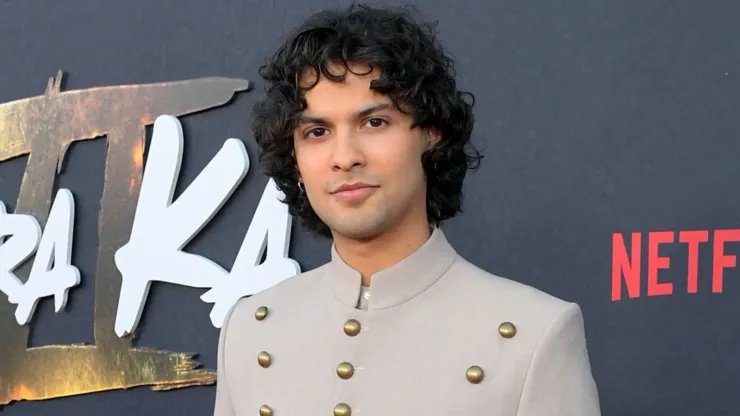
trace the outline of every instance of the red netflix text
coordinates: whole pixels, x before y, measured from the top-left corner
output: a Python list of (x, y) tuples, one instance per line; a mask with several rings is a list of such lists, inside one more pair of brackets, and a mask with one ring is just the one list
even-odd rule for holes
[[(658, 255), (660, 245), (683, 244), (688, 248), (688, 256), (687, 293), (696, 293), (698, 284), (699, 245), (709, 242), (710, 230), (689, 230), (687, 231), (661, 231), (647, 232), (647, 296), (672, 295), (674, 290), (672, 282), (659, 280), (659, 270), (670, 268), (670, 257)], [(612, 301), (620, 301), (623, 296), (623, 289), (626, 288), (627, 298), (638, 298), (641, 294), (641, 269), (644, 251), (642, 249), (643, 233), (635, 232), (630, 234), (614, 233), (612, 240)], [(724, 229), (712, 231), (712, 293), (722, 293), (725, 268), (737, 267), (737, 256), (725, 253), (725, 242), (740, 242), (740, 229)], [(631, 238), (629, 253), (624, 237)]]

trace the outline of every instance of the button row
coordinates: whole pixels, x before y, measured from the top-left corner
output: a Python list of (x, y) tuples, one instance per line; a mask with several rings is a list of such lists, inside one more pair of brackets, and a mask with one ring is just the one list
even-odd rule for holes
[[(475, 365), (468, 368), (466, 372), (466, 379), (472, 384), (478, 384), (482, 382), (484, 378), (484, 370), (479, 366)], [(350, 379), (354, 374), (355, 368), (351, 363), (343, 362), (337, 366), (336, 372), (339, 377), (344, 380)], [(345, 334), (351, 337), (358, 335), (361, 331), (361, 323), (355, 319), (350, 319), (345, 322), (343, 329)], [(516, 334), (516, 327), (510, 322), (504, 322), (498, 326), (499, 334), (504, 338), (513, 338)], [(339, 403), (334, 408), (333, 412), (334, 416), (351, 416), (351, 408), (345, 403)], [(263, 350), (258, 356), (258, 362), (261, 367), (268, 368), (272, 362), (272, 356)], [(268, 316), (268, 308), (264, 306), (260, 306), (255, 313), (255, 319), (262, 321)], [(273, 416), (273, 411), (269, 406), (263, 405), (259, 410), (259, 416)]]
[[(350, 406), (345, 403), (340, 403), (335, 406), (333, 410), (333, 416), (351, 416), (351, 410)], [(273, 416), (273, 411), (268, 405), (262, 405), (259, 410), (259, 416)]]

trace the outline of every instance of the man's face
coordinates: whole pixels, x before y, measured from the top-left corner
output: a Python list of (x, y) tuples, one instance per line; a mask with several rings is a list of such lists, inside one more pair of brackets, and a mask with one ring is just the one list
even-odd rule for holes
[[(379, 70), (375, 70), (368, 74), (359, 76), (347, 71), (344, 82), (334, 82), (322, 77), (316, 85), (304, 94), (308, 105), (294, 134), (295, 153), (300, 177), (311, 205), (322, 221), (331, 229), (333, 234), (355, 239), (373, 237), (402, 222), (411, 215), (423, 215), (426, 222), (426, 183), (420, 155), (430, 146), (429, 137), (419, 128), (412, 129), (412, 118), (394, 107), (389, 98), (370, 89), (370, 82), (380, 76)], [(353, 72), (363, 74), (367, 72), (367, 67), (353, 67)], [(335, 72), (347, 69), (338, 66), (330, 69)]]

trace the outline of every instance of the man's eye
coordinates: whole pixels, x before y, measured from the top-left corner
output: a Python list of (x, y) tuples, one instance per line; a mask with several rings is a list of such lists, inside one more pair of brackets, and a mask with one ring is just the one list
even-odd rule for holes
[(325, 128), (318, 127), (320, 128), (314, 128), (310, 130), (306, 133), (306, 137), (318, 137), (322, 136), (327, 133)]
[(370, 118), (367, 123), (370, 127), (374, 127), (375, 128), (383, 126), (386, 122), (384, 119), (380, 118)]

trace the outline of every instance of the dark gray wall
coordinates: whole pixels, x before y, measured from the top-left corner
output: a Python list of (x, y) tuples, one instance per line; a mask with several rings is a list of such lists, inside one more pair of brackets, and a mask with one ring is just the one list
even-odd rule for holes
[[(740, 297), (740, 274), (735, 268), (726, 269), (723, 293), (711, 293), (713, 229), (740, 228), (740, 195), (734, 193), (740, 147), (740, 47), (740, 3), (713, 1), (570, 1), (428, 0), (416, 2), (429, 18), (440, 20), (440, 35), (457, 61), (460, 84), (476, 94), (478, 121), (474, 141), (485, 153), (481, 170), (468, 178), (465, 213), (444, 227), (461, 254), (490, 272), (504, 275), (581, 304), (585, 314), (589, 349), (605, 415), (737, 415), (740, 358), (734, 353), (740, 340), (740, 324), (736, 319)], [(61, 69), (67, 71), (66, 90), (102, 85), (134, 84), (211, 76), (233, 76), (258, 81), (257, 68), (285, 31), (314, 9), (347, 3), (327, 0), (215, 1), (211, 0), (111, 2), (78, 0), (62, 2), (0, 1), (0, 103), (42, 94), (48, 78)], [(51, 299), (41, 302), (35, 316), (30, 345), (92, 341), (92, 283), (84, 280), (95, 268), (97, 211), (103, 183), (105, 141), (98, 140), (74, 145), (58, 185), (74, 190), (78, 212), (73, 263), (82, 270), (83, 285), (71, 293), (67, 311), (55, 316)], [(660, 282), (674, 282), (673, 295), (646, 297), (648, 242), (643, 234), (642, 297), (611, 302), (612, 234), (620, 233), (709, 229), (711, 241), (700, 248), (698, 294), (687, 294), (687, 246), (679, 243), (660, 246), (659, 255), (671, 257), (671, 269), (660, 271)], [(154, 284), (136, 343), (179, 351), (197, 351), (206, 367), (215, 368), (217, 333), (208, 320), (210, 306), (197, 299), (203, 291), (165, 284)], [(144, 388), (9, 405), (2, 412), (11, 415), (204, 415), (212, 412), (215, 387), (200, 387), (161, 393)], [(179, 190), (189, 183), (229, 136), (245, 139), (255, 165), (255, 147), (247, 125), (248, 111), (263, 89), (259, 81), (253, 91), (239, 96), (229, 107), (181, 118), (187, 141)], [(187, 249), (230, 267), (267, 179), (253, 169), (221, 213)], [(317, 241), (295, 227), (291, 254), (306, 271), (328, 260), (328, 240)], [(13, 208), (23, 173), (25, 157), (0, 163), (0, 199)], [(725, 246), (726, 253), (740, 254), (740, 247), (735, 242)]]

